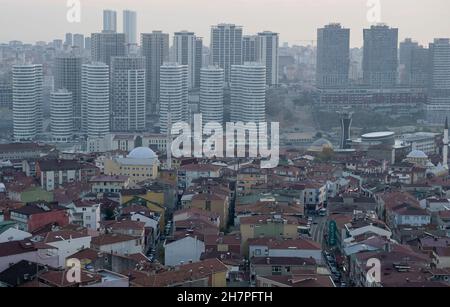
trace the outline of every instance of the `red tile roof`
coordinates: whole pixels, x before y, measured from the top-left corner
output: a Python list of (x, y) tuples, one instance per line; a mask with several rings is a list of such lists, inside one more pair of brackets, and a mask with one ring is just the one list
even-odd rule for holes
[(46, 243), (50, 243), (60, 241), (67, 241), (72, 239), (76, 239), (80, 238), (89, 237), (87, 234), (79, 232), (73, 231), (53, 231), (55, 232), (50, 232), (46, 234), (44, 241)]
[(297, 225), (301, 224), (299, 219), (295, 217), (292, 216), (282, 215), (280, 220), (271, 215), (255, 215), (257, 216), (243, 217), (239, 220), (241, 224), (266, 224), (268, 223), (281, 221), (284, 223)]
[(119, 234), (104, 234), (106, 235), (101, 235), (97, 237), (92, 238), (92, 242), (91, 240), (92, 245), (96, 246), (100, 246), (113, 244), (130, 241), (135, 240), (136, 240), (136, 238), (132, 236), (125, 235)]
[(254, 238), (248, 240), (248, 246), (254, 245), (258, 245), (267, 246), (271, 249), (288, 249), (311, 250), (320, 250), (322, 249), (320, 244), (314, 241), (309, 240), (301, 238), (295, 239), (290, 239), (284, 240), (272, 238)]
[(224, 272), (228, 271), (227, 266), (218, 259), (207, 259), (199, 262), (177, 266), (175, 270), (167, 271), (151, 275), (141, 274), (143, 273), (131, 274), (133, 275), (130, 281), (131, 284), (144, 287), (165, 287), (178, 285), (190, 281), (210, 278), (213, 273)]
[[(67, 287), (74, 286), (80, 283), (74, 282), (69, 282), (67, 278), (65, 278), (66, 271), (49, 271), (39, 275), (39, 280), (45, 283), (55, 287)], [(102, 276), (98, 274), (92, 273), (84, 270), (80, 273), (81, 284), (87, 284), (100, 283), (102, 280)]]
[(318, 287), (335, 287), (335, 286), (330, 276), (326, 275), (310, 274), (304, 274), (300, 275), (296, 275), (274, 276), (261, 276), (260, 278), (269, 280), (273, 281), (277, 283), (283, 284), (287, 287), (303, 287), (307, 288)]

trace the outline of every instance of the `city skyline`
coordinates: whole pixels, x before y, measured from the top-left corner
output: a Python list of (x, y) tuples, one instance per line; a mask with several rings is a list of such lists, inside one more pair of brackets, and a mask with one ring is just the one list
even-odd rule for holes
[[(138, 12), (138, 34), (158, 30), (172, 34), (177, 31), (188, 30), (205, 39), (205, 45), (209, 45), (209, 33), (211, 25), (225, 22), (243, 26), (245, 35), (267, 30), (280, 33), (280, 43), (287, 42), (291, 44), (304, 45), (315, 39), (315, 29), (331, 22), (339, 22), (345, 27), (351, 29), (351, 47), (361, 47), (363, 38), (362, 29), (373, 25), (367, 19), (368, 6), (367, 1), (359, 0), (336, 1), (332, 0), (307, 1), (279, 0), (264, 0), (255, 6), (253, 0), (235, 0), (223, 2), (214, 1), (214, 10), (208, 8), (211, 3), (206, 0), (185, 1), (171, 0), (172, 6), (160, 0), (152, 1), (151, 5), (135, 0), (128, 1), (108, 0), (81, 1), (81, 23), (69, 23), (66, 19), (68, 8), (65, 1), (43, 0), (36, 5), (35, 1), (22, 0), (20, 6), (17, 1), (3, 0), (0, 27), (17, 30), (0, 33), (0, 42), (6, 42), (17, 39), (29, 43), (40, 41), (50, 41), (56, 38), (62, 38), (66, 32), (89, 34), (102, 30), (102, 20), (103, 8), (118, 11), (118, 32), (122, 32), (122, 10), (132, 10)], [(446, 9), (448, 4), (445, 0), (433, 0), (433, 5), (423, 0), (408, 1), (400, 0), (396, 1), (381, 1), (381, 21), (392, 27), (399, 28), (399, 40), (410, 37), (425, 45), (439, 37), (450, 37), (450, 11)], [(433, 22), (432, 29), (422, 26)], [(254, 13), (250, 19), (247, 13), (250, 9)], [(24, 5), (30, 9), (24, 10)], [(27, 23), (20, 22), (28, 19)]]

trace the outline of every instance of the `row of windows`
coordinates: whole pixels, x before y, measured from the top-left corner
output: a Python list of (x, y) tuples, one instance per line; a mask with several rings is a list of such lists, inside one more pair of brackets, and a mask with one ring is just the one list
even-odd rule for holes
[(120, 167), (120, 170), (127, 170), (140, 171), (138, 170), (143, 171), (148, 171), (151, 169), (147, 167), (137, 168), (139, 167)]

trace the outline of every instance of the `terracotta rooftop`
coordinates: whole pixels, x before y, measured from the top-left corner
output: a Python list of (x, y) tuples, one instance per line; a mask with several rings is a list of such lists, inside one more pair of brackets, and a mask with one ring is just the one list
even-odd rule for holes
[(220, 194), (213, 194), (215, 193), (209, 194), (205, 193), (201, 193), (193, 196), (192, 201), (225, 201), (225, 199), (227, 198)]
[(119, 234), (106, 234), (96, 237), (92, 238), (92, 242), (91, 240), (92, 245), (97, 246), (107, 245), (136, 240), (136, 238), (132, 236), (125, 235)]
[(256, 238), (248, 240), (248, 246), (255, 245), (262, 245), (267, 246), (271, 249), (290, 249), (311, 250), (322, 250), (320, 244), (314, 241), (301, 238), (295, 239), (290, 239), (284, 240), (272, 238)]
[(252, 265), (261, 265), (265, 266), (280, 265), (286, 265), (307, 266), (314, 266), (316, 265), (316, 261), (312, 258), (287, 257), (253, 257), (251, 260)]
[(296, 215), (303, 215), (304, 211), (304, 207), (302, 205), (292, 204), (285, 204), (273, 202), (256, 202), (258, 203), (247, 205), (242, 205), (236, 206), (235, 211), (236, 214), (245, 213), (265, 214), (267, 215), (275, 213), (277, 214)]
[(205, 245), (214, 245), (221, 244), (232, 245), (236, 245), (240, 246), (241, 244), (241, 239), (239, 235), (206, 235), (205, 238)]
[(303, 287), (307, 288), (318, 287), (335, 287), (335, 286), (330, 276), (325, 275), (311, 274), (304, 274), (302, 275), (296, 275), (274, 276), (261, 276), (261, 278), (274, 281), (278, 283), (283, 284), (287, 287)]
[(225, 272), (229, 269), (219, 259), (207, 259), (196, 263), (195, 263), (178, 266), (173, 270), (151, 275), (141, 274), (136, 274), (134, 279), (130, 279), (130, 283), (137, 286), (148, 287), (165, 287), (178, 285), (190, 281), (210, 278), (213, 273), (221, 272)]
[(101, 225), (106, 228), (114, 230), (119, 229), (144, 230), (143, 229), (145, 228), (145, 224), (144, 222), (129, 220), (122, 220), (118, 221), (105, 221), (101, 222)]
[(50, 232), (46, 234), (44, 241), (46, 243), (50, 243), (60, 241), (68, 241), (72, 239), (77, 239), (85, 237), (89, 237), (87, 234), (74, 231), (53, 231), (55, 232)]
[(255, 216), (243, 217), (240, 219), (240, 223), (243, 224), (266, 224), (274, 222), (279, 223), (277, 222), (282, 223), (298, 225), (301, 224), (299, 219), (295, 217), (292, 216), (282, 215), (280, 219), (275, 216), (271, 215), (257, 215)]
[(196, 208), (188, 208), (186, 209), (182, 209), (174, 212), (174, 217), (180, 217), (183, 215), (185, 215), (189, 217), (202, 216), (203, 216), (209, 219), (216, 219), (220, 216), (216, 213), (212, 212), (203, 210)]
[(185, 164), (187, 165), (182, 165), (179, 170), (186, 171), (206, 172), (215, 172), (219, 171), (222, 167), (216, 165), (208, 164)]
[[(40, 281), (55, 287), (68, 287), (76, 285), (80, 283), (74, 282), (69, 282), (67, 278), (64, 278), (64, 274), (68, 272), (64, 271), (49, 271), (39, 275), (39, 279)], [(81, 280), (81, 284), (89, 284), (98, 283), (102, 281), (102, 277), (101, 275), (82, 270), (81, 275), (80, 273)]]

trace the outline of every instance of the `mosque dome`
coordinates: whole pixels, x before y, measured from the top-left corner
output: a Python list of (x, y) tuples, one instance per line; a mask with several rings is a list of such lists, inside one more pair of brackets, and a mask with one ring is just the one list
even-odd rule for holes
[(321, 152), (325, 149), (333, 149), (333, 145), (332, 144), (329, 140), (323, 138), (316, 140), (308, 149), (308, 151), (315, 152)]
[(407, 158), (414, 159), (428, 159), (428, 157), (423, 151), (419, 150), (413, 150), (408, 154)]
[(136, 159), (153, 159), (157, 158), (157, 156), (154, 152), (154, 151), (147, 147), (137, 147), (131, 151), (127, 157), (129, 158)]

